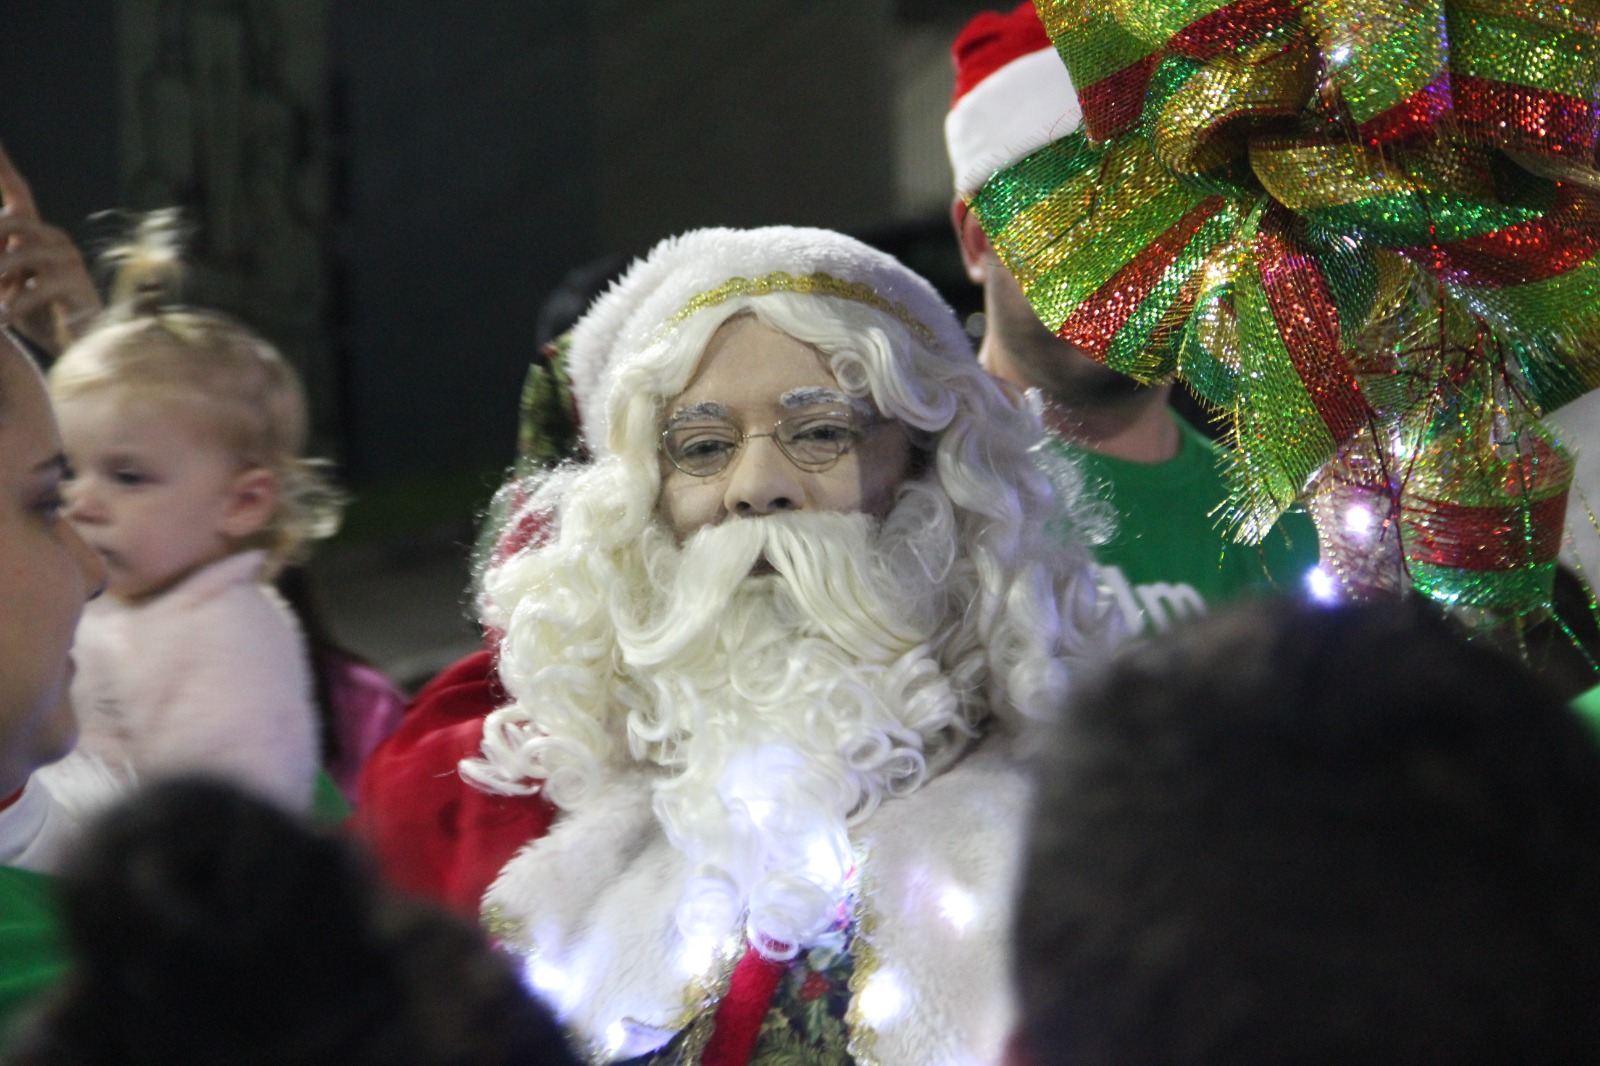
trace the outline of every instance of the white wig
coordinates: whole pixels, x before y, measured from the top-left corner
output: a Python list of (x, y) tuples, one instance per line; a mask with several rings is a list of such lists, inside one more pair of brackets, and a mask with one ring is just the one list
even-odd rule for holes
[[(1065, 695), (1070, 660), (1088, 650), (1100, 628), (1088, 553), (1075, 531), (1078, 485), (1071, 472), (1045, 476), (1034, 453), (1044, 436), (1035, 407), (1006, 392), (980, 367), (956, 318), (931, 285), (888, 255), (829, 231), (779, 227), (751, 230), (702, 229), (661, 243), (600, 298), (574, 330), (569, 368), (593, 462), (551, 474), (526, 494), (527, 506), (551, 516), (551, 538), (510, 558), (484, 575), (485, 622), (504, 630), (499, 671), (515, 703), (489, 717), (482, 759), (463, 763), (463, 771), (482, 786), (512, 794), (542, 788), (558, 806), (576, 805), (608, 768), (640, 757), (626, 730), (629, 712), (650, 694), (620, 681), (634, 665), (618, 642), (617, 620), (641, 615), (650, 584), (640, 560), (673, 542), (656, 515), (661, 476), (658, 444), (665, 404), (684, 390), (714, 332), (731, 317), (748, 314), (821, 352), (843, 389), (908, 427), (923, 457), (925, 491), (902, 490), (898, 509), (943, 508), (955, 550), (900, 559), (904, 583), (934, 590), (932, 657), (962, 706), (934, 731), (946, 739), (996, 726), (1010, 730), (1055, 711)], [(886, 525), (939, 522), (938, 514), (891, 514)], [(961, 746), (929, 737), (929, 757)]]

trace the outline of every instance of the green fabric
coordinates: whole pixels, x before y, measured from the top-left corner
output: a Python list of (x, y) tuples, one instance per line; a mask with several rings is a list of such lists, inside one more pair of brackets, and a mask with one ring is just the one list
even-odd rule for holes
[(1317, 540), (1309, 516), (1300, 511), (1284, 515), (1261, 545), (1242, 545), (1227, 539), (1214, 514), (1228, 495), (1221, 471), (1223, 456), (1220, 448), (1174, 414), (1180, 433), (1180, 451), (1165, 463), (1147, 464), (1107, 457), (1057, 441), (1053, 448), (1074, 460), (1084, 475), (1087, 490), (1108, 503), (1116, 515), (1116, 531), (1109, 542), (1095, 549), (1102, 589), (1136, 632), (1158, 631), (1240, 596), (1274, 588), (1299, 592), (1306, 572), (1318, 562)]
[(1596, 731), (1596, 735), (1600, 737), (1600, 687), (1596, 687), (1582, 694), (1572, 702), (1572, 706), (1587, 723)]
[(63, 975), (67, 968), (66, 952), (60, 938), (60, 921), (54, 896), (53, 879), (48, 876), (0, 865), (0, 1043), (9, 1034), (21, 1011)]
[(543, 349), (530, 363), (521, 394), (518, 442), (519, 466), (552, 467), (580, 456), (582, 447), (577, 420), (576, 403), (565, 364), (570, 350), (571, 332), (558, 337)]
[[(549, 343), (531, 359), (520, 396), (517, 456), (510, 479), (518, 482), (568, 462), (582, 462), (588, 458), (578, 426), (577, 407), (566, 365), (570, 350), (571, 332), (567, 331)], [(473, 573), (480, 573), (496, 559), (497, 546), (525, 499), (523, 494), (502, 489), (491, 502), (473, 548)]]
[(335, 827), (341, 826), (354, 811), (336, 784), (325, 769), (319, 769), (315, 783), (310, 818), (312, 822), (319, 825)]

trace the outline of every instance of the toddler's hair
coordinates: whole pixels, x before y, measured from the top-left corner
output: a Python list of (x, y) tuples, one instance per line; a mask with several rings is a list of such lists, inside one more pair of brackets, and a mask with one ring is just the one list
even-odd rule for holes
[(48, 374), (52, 398), (59, 400), (106, 387), (137, 389), (177, 401), (201, 421), (246, 468), (265, 467), (278, 477), (280, 498), (276, 516), (245, 545), (266, 549), (269, 578), (286, 563), (300, 560), (310, 542), (336, 531), (344, 498), (327, 476), (327, 462), (302, 456), (309, 436), (307, 402), (298, 374), (272, 345), (228, 314), (184, 306), (178, 298), (183, 275), (181, 218), (175, 208), (147, 213), (137, 223), (129, 240), (108, 250), (101, 258), (113, 272), (110, 304), (87, 335), (66, 350)]

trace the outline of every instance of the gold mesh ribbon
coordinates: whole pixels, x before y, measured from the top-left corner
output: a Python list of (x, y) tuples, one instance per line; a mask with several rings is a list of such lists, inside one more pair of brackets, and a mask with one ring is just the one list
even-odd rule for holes
[[(1324, 568), (1350, 587), (1415, 586), (1442, 602), (1520, 618), (1543, 608), (1571, 462), (1536, 424), (1542, 413), (1600, 385), (1600, 6), (1521, 0), (1036, 0), (1037, 11), (1078, 88), (1084, 127), (994, 175), (969, 204), (1044, 323), (1115, 370), (1152, 382), (1181, 375), (1232, 424), (1231, 521), (1241, 539), (1259, 539), (1287, 506), (1325, 494), (1312, 509), (1323, 531)], [(1354, 529), (1371, 513), (1391, 530), (1395, 550), (1357, 558), (1349, 535), (1330, 529), (1344, 507)], [(1373, 573), (1373, 559), (1391, 559), (1398, 577)]]

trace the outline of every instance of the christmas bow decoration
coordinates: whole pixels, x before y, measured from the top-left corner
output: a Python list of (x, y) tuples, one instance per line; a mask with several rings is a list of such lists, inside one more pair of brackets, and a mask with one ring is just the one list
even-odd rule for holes
[(1230, 520), (1240, 539), (1258, 540), (1289, 505), (1306, 501), (1320, 530), (1323, 578), (1354, 592), (1411, 585), (1448, 605), (1489, 617), (1525, 617), (1547, 604), (1572, 467), (1564, 450), (1537, 425), (1541, 415), (1600, 384), (1600, 1), (1497, 0), (1036, 0), (1037, 9), (1080, 94), (1084, 127), (994, 175), (969, 204), (1044, 323), (1112, 368), (1148, 382), (1182, 376), (1233, 425)]

